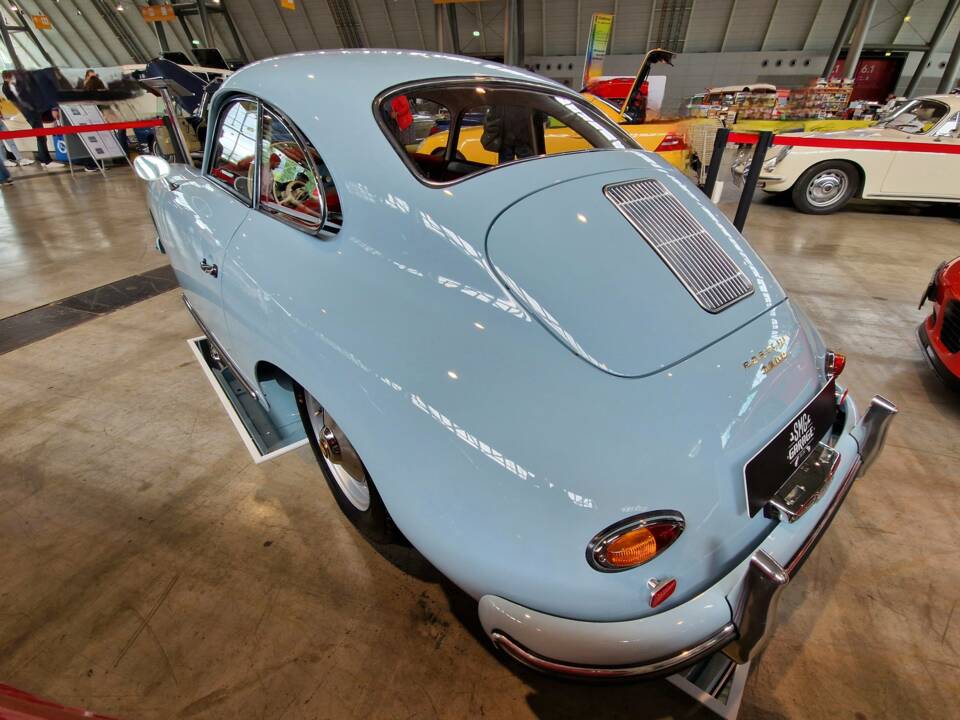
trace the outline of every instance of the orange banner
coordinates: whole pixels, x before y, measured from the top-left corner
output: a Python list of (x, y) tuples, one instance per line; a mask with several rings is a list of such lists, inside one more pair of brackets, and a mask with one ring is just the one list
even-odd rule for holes
[(152, 5), (142, 6), (140, 10), (144, 20), (147, 22), (169, 22), (175, 20), (176, 16), (173, 6), (169, 4), (163, 4), (161, 5)]
[(295, 0), (280, 0), (280, 7), (287, 10), (295, 10), (296, 8)]
[(41, 14), (32, 16), (33, 22), (37, 30), (52, 30), (52, 24), (50, 19), (46, 14)]

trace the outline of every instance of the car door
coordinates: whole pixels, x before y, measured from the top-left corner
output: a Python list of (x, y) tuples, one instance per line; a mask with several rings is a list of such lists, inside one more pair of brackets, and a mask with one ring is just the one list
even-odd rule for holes
[(269, 358), (287, 338), (277, 336), (276, 329), (288, 325), (291, 319), (287, 307), (297, 286), (291, 283), (291, 275), (307, 268), (315, 268), (317, 272), (312, 290), (323, 286), (321, 269), (327, 268), (337, 250), (336, 243), (324, 242), (335, 236), (342, 221), (338, 196), (332, 179), (319, 154), (290, 120), (278, 111), (263, 103), (262, 108), (254, 207), (235, 234), (227, 255), (227, 266), (224, 271), (223, 299), (227, 317), (231, 355), (239, 371), (254, 379), (256, 362)]
[(254, 99), (237, 99), (223, 106), (217, 120), (217, 131), (203, 168), (199, 169), (177, 165), (168, 179), (169, 197), (163, 205), (163, 224), (167, 230), (168, 254), (189, 306), (208, 336), (227, 353), (231, 349), (223, 310), (221, 289), (225, 253), (234, 234), (250, 210), (252, 203), (252, 178), (254, 170), (259, 107)]
[[(960, 183), (955, 181), (960, 174), (960, 154), (907, 151), (896, 151), (892, 162), (883, 182), (881, 191), (884, 196), (914, 198), (925, 198), (933, 200), (950, 199), (960, 199)], [(960, 113), (954, 112), (943, 118), (934, 129), (922, 134), (904, 134), (897, 141), (913, 143), (959, 145), (958, 128)]]

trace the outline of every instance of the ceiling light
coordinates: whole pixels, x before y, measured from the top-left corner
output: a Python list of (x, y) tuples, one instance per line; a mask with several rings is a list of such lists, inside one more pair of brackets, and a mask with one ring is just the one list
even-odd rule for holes
[(480, 33), (481, 34), (479, 30), (474, 30), (472, 34), (474, 38), (475, 37), (480, 37)]
[(911, 21), (911, 17), (912, 16), (908, 15), (906, 17), (905, 15), (903, 22), (908, 23)]

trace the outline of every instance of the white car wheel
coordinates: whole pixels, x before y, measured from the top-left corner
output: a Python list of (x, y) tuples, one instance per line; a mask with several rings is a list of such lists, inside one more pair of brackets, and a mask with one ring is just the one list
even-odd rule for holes
[(851, 162), (837, 160), (824, 162), (810, 168), (802, 174), (793, 187), (792, 198), (795, 206), (802, 212), (814, 214), (825, 214), (841, 209), (856, 194), (860, 178), (858, 170)]
[(295, 393), (303, 424), (316, 460), (341, 511), (360, 532), (376, 543), (387, 543), (402, 540), (402, 536), (394, 524), (378, 491), (357, 451), (344, 432), (322, 405), (301, 386), (295, 385)]
[(834, 168), (830, 168), (816, 174), (807, 185), (806, 191), (808, 200), (814, 207), (827, 207), (837, 202), (844, 194), (850, 182), (849, 176), (842, 170)]
[[(338, 438), (329, 425), (333, 422), (320, 405), (311, 395), (306, 394), (305, 398), (307, 411), (314, 436), (321, 450), (323, 462), (329, 470), (346, 498), (356, 509), (363, 512), (370, 508), (370, 490), (362, 465), (358, 466), (335, 462), (338, 455), (342, 456), (346, 448), (342, 447), (345, 438)], [(355, 456), (351, 445), (348, 450)]]

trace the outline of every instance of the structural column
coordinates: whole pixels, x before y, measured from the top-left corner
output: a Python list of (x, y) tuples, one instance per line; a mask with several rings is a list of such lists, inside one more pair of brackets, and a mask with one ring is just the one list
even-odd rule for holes
[(857, 14), (861, 0), (850, 0), (850, 2), (827, 61), (823, 71), (821, 77), (825, 79), (829, 79), (843, 46), (846, 42)]
[(940, 42), (957, 9), (960, 4), (960, 0), (949, 0), (944, 10), (931, 38), (928, 46), (920, 60), (918, 65), (906, 88), (904, 93), (906, 97), (910, 97), (914, 94), (926, 67), (931, 58), (933, 53)]
[(858, 62), (866, 39), (877, 2), (877, 0), (862, 0), (860, 16), (851, 41), (844, 64), (844, 71), (843, 76), (844, 80), (853, 80)]
[(948, 93), (953, 90), (958, 78), (958, 72), (960, 72), (960, 35), (959, 33), (937, 89), (937, 94), (943, 94)]
[(522, 63), (523, 51), (523, 26), (522, 22), (523, 4), (522, 0), (505, 0), (504, 15), (504, 64), (518, 66)]

